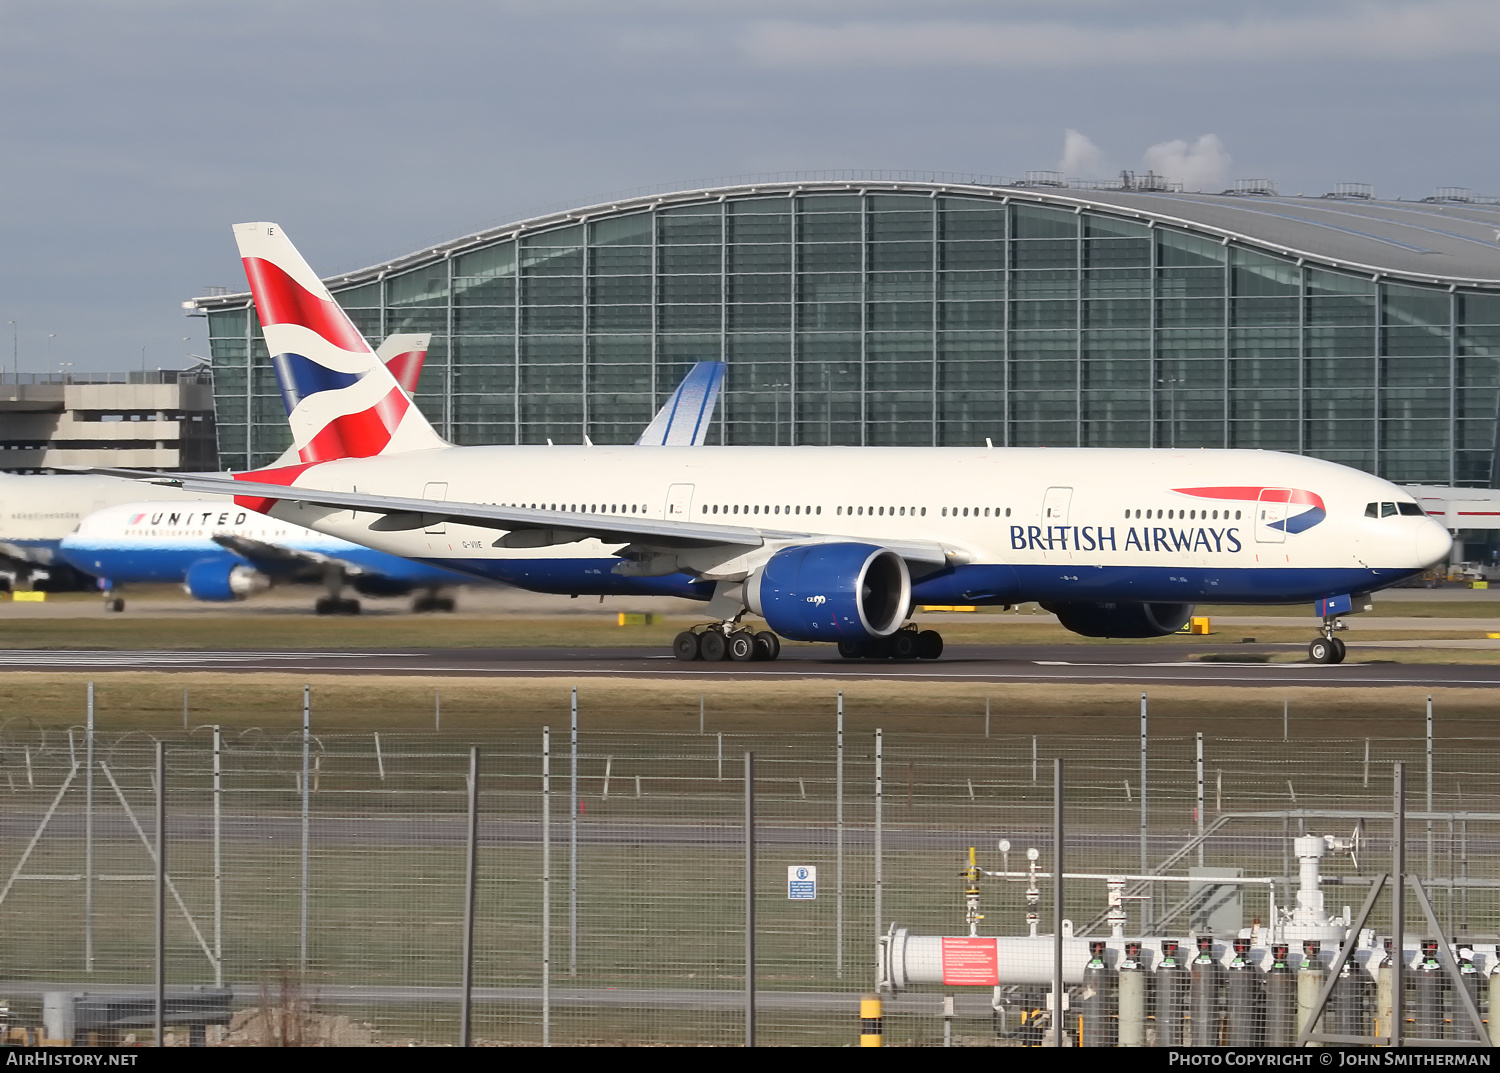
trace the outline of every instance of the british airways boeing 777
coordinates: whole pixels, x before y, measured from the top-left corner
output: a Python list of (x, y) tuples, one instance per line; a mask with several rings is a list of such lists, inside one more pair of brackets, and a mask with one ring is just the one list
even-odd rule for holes
[[(1311, 458), (1262, 451), (1064, 449), (455, 447), (440, 438), (385, 369), (277, 224), (251, 223), (234, 228), (255, 301), (289, 408), (297, 463), (223, 478), (172, 477), (188, 490), (237, 493), (237, 502), (270, 516), (433, 565), (545, 592), (688, 596), (706, 601), (705, 623), (679, 636), (673, 649), (681, 659), (775, 658), (781, 638), (835, 642), (844, 656), (936, 657), (943, 641), (909, 622), (915, 604), (1042, 604), (1072, 631), (1089, 636), (1148, 637), (1176, 632), (1198, 602), (1315, 602), (1323, 628), (1308, 650), (1315, 662), (1339, 661), (1338, 616), (1363, 605), (1364, 595), (1421, 571), (1447, 556), (1451, 537), (1397, 487), (1377, 477)], [(746, 616), (762, 618), (769, 629), (753, 632)]]

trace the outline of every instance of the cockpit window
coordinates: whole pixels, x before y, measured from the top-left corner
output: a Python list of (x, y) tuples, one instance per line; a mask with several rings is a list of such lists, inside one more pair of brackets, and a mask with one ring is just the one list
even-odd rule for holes
[(1371, 518), (1383, 518), (1397, 516), (1413, 516), (1426, 517), (1425, 513), (1419, 504), (1411, 502), (1394, 503), (1390, 502), (1368, 503), (1365, 509), (1365, 516)]

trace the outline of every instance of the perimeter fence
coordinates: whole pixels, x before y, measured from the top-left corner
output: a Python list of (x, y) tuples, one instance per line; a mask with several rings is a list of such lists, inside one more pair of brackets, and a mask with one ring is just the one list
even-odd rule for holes
[[(1495, 739), (1368, 738), (1296, 743), (1203, 735), (1081, 739), (965, 733), (846, 733), (830, 718), (821, 729), (780, 735), (575, 731), (569, 725), (478, 733), (234, 733), (211, 726), (156, 736), (10, 724), (0, 731), (0, 937), (6, 957), (0, 988), (16, 1027), (51, 1025), (27, 1038), (69, 1030), (44, 1008), (44, 993), (148, 994), (155, 969), (156, 744), (165, 752), (165, 985), (229, 989), (235, 1014), (208, 1042), (459, 1043), (463, 1020), (470, 749), (478, 750), (471, 1038), (481, 1045), (739, 1044), (747, 1039), (747, 908), (753, 905), (755, 1041), (764, 1044), (841, 1044), (858, 1040), (858, 996), (875, 985), (878, 941), (893, 925), (932, 936), (1019, 936), (1050, 931), (1054, 757), (1065, 762), (1065, 870), (1101, 876), (1067, 882), (1063, 907), (1075, 934), (1108, 936), (1106, 875), (1184, 875), (1201, 867), (1268, 881), (1235, 886), (1210, 913), (1174, 883), (1137, 883), (1123, 906), (1127, 935), (1213, 933), (1222, 948), (1238, 929), (1263, 930), (1299, 906), (1298, 835), (1326, 836), (1321, 867), (1331, 914), (1359, 904), (1392, 855), (1392, 763), (1404, 760), (1409, 776), (1406, 853), (1448, 937), (1500, 935), (1500, 816), (1492, 790), (1500, 752)], [(1027, 995), (940, 982), (913, 981), (885, 1007), (889, 1044), (1025, 1043)], [(746, 753), (754, 753), (754, 898), (746, 905)], [(1426, 917), (1408, 901), (1407, 934), (1426, 933)], [(1378, 907), (1367, 926), (1388, 932), (1390, 910)], [(1027, 880), (1031, 849), (1041, 878)]]

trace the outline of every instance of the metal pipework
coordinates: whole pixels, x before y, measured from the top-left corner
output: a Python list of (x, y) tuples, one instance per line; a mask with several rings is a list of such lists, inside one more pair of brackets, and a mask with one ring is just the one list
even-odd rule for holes
[[(983, 979), (967, 974), (961, 984), (989, 986), (1002, 983), (1047, 986), (1051, 983), (1053, 936), (948, 936), (915, 934), (898, 924), (892, 924), (877, 945), (877, 983), (882, 990), (902, 991), (918, 984), (956, 984), (953, 978), (944, 979), (944, 943), (949, 944), (949, 963), (960, 948), (968, 959), (983, 945), (986, 961), (993, 957), (994, 975)], [(1291, 954), (1287, 942), (1266, 943), (1263, 933), (1259, 942), (1241, 936), (1246, 948), (1242, 954), (1225, 942), (1214, 945), (1213, 961), (1227, 970), (1237, 958), (1252, 970), (1271, 971), (1277, 961), (1276, 949), (1283, 949), (1288, 973), (1296, 973), (1302, 956)], [(1163, 942), (1194, 943), (1194, 939), (1175, 936), (1110, 937), (1104, 940), (1103, 958), (1108, 967), (1123, 971), (1132, 944), (1143, 948), (1139, 958), (1143, 970), (1150, 975), (1160, 968), (1160, 950)], [(1071, 935), (1071, 921), (1063, 922), (1063, 981), (1070, 986), (1084, 983), (1084, 971), (1091, 958), (1090, 944), (1102, 940)], [(1358, 971), (1374, 979), (1381, 964), (1375, 935), (1365, 932), (1350, 958)], [(1405, 965), (1412, 971), (1421, 963), (1421, 952), (1413, 946), (1405, 950)], [(1475, 970), (1490, 972), (1497, 966), (1486, 954), (1486, 963)], [(1500, 981), (1492, 978), (1491, 987), (1500, 988)], [(992, 956), (987, 944), (994, 944)]]

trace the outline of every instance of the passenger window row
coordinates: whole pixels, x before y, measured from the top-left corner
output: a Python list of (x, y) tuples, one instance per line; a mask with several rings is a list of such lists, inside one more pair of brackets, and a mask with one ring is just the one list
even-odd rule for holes
[[(972, 512), (973, 517), (981, 517), (981, 507), (967, 508), (951, 507), (942, 509), (942, 516), (963, 517), (970, 517)], [(994, 517), (1002, 517), (1002, 509), (998, 507), (983, 508), (982, 517), (990, 517), (992, 509)], [(1011, 517), (1011, 508), (1004, 508), (1003, 517)]]
[(926, 508), (909, 507), (846, 506), (837, 508), (837, 513), (841, 515), (856, 516), (863, 516), (867, 514), (871, 516), (907, 516), (909, 511), (910, 516), (919, 516), (925, 516)]
[[(1189, 520), (1230, 520), (1230, 510), (1208, 510), (1146, 509), (1144, 513), (1144, 519)], [(1124, 516), (1126, 520), (1141, 519), (1143, 514), (1141, 509), (1125, 509)], [(1242, 511), (1236, 510), (1233, 514), (1233, 520), (1240, 520)]]
[(522, 509), (545, 510), (573, 513), (630, 514), (646, 514), (648, 510), (647, 505), (629, 504), (550, 504), (545, 503), (513, 503), (508, 505)]
[(747, 514), (804, 515), (821, 514), (821, 507), (795, 505), (710, 505), (706, 504), (701, 507), (702, 514)]

